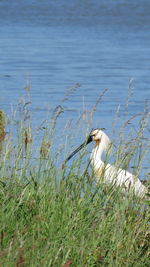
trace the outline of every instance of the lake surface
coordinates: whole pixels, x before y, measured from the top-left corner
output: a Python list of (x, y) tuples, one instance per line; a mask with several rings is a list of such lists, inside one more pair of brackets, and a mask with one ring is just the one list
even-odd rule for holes
[[(64, 0), (48, 1), (29, 0), (23, 1), (0, 0), (0, 108), (10, 115), (11, 111), (11, 104), (15, 107), (18, 101), (25, 92), (24, 89), (28, 79), (30, 82), (30, 87), (33, 116), (34, 123), (44, 119), (48, 108), (52, 110), (59, 105), (63, 106), (64, 111), (59, 127), (62, 128), (68, 119), (76, 120), (84, 108), (90, 110), (95, 103), (99, 95), (105, 88), (109, 89), (98, 106), (94, 115), (92, 127), (105, 127), (109, 135), (113, 138), (112, 129), (112, 123), (118, 106), (121, 108), (119, 113), (120, 123), (116, 124), (116, 128), (120, 126), (123, 114), (124, 107), (128, 94), (129, 81), (133, 78), (132, 87), (132, 95), (128, 109), (128, 118), (139, 112), (143, 112), (145, 103), (150, 101), (150, 2), (146, 0), (122, 0), (118, 1), (110, 0), (85, 0), (81, 1), (77, 0), (73, 1)], [(63, 101), (66, 90), (77, 84), (75, 91), (69, 97), (67, 101)]]

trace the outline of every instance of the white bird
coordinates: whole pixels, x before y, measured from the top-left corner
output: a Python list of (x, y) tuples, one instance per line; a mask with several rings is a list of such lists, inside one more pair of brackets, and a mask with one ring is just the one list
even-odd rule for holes
[(92, 151), (91, 156), (91, 163), (96, 181), (99, 182), (101, 181), (107, 184), (111, 184), (116, 186), (117, 187), (121, 187), (121, 188), (124, 192), (125, 190), (133, 193), (139, 197), (143, 198), (148, 192), (147, 188), (144, 186), (138, 178), (129, 172), (127, 171), (112, 165), (108, 163), (107, 164), (102, 161), (102, 153), (105, 151), (109, 150), (111, 143), (111, 142), (107, 135), (103, 132), (103, 128), (101, 129), (96, 129), (92, 130), (89, 136), (83, 144), (82, 144), (72, 153), (69, 156), (65, 161), (65, 163), (69, 160), (80, 150), (88, 144), (93, 141), (95, 141), (95, 146)]

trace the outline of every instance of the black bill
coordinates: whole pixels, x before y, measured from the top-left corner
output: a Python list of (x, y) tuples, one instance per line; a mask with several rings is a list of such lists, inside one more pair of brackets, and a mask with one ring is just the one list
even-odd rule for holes
[(69, 161), (77, 152), (78, 152), (84, 147), (91, 142), (92, 142), (92, 136), (89, 136), (87, 140), (83, 143), (74, 151), (67, 157), (62, 166), (63, 168), (68, 160)]

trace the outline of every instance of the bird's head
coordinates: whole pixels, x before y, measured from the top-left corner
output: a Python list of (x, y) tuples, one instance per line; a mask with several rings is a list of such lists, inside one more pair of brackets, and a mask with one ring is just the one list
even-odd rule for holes
[(107, 135), (103, 132), (104, 128), (96, 128), (91, 131), (89, 135), (84, 142), (85, 143), (83, 143), (74, 151), (70, 154), (64, 162), (63, 167), (67, 161), (68, 161), (78, 152), (84, 147), (88, 144), (92, 142), (93, 141), (95, 141), (97, 146), (98, 145), (100, 144), (102, 145), (104, 150), (107, 150), (109, 147), (111, 143)]
[(104, 132), (104, 130), (103, 132), (104, 128), (99, 128), (92, 130), (90, 134), (90, 138), (93, 139), (91, 140), (96, 142), (96, 146), (97, 145), (101, 144), (103, 146), (104, 150), (106, 150), (110, 147), (111, 143), (110, 139), (108, 137)]

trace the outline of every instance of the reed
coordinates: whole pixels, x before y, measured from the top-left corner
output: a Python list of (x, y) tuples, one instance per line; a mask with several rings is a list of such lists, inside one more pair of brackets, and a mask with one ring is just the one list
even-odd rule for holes
[(4, 139), (6, 134), (5, 131), (5, 115), (3, 111), (1, 109), (0, 112), (0, 153), (2, 150), (3, 145), (3, 141)]
[[(58, 163), (63, 157), (64, 146), (60, 143), (56, 154), (52, 145), (55, 141), (55, 131), (59, 117), (61, 113), (60, 106), (56, 109), (51, 119), (35, 129), (32, 128), (30, 105), (28, 97), (26, 101), (24, 97), (19, 105), (19, 120), (17, 128), (18, 137), (14, 138), (10, 134), (5, 142), (0, 163), (0, 266), (74, 266), (78, 267), (111, 266), (145, 266), (149, 266), (149, 258), (150, 254), (149, 245), (150, 240), (149, 223), (149, 201), (136, 198), (129, 194), (123, 196), (119, 189), (112, 188), (111, 186), (106, 187), (102, 184), (96, 184), (92, 172), (88, 166), (88, 158), (85, 150), (77, 158), (72, 161), (70, 165), (62, 169)], [(119, 134), (118, 148), (115, 151), (113, 157), (115, 164), (124, 168), (129, 168), (134, 162), (134, 172), (138, 174), (142, 167), (142, 161), (144, 156), (149, 148), (149, 140), (144, 137), (144, 130), (147, 126), (146, 122), (149, 114), (143, 112), (141, 119), (139, 121), (139, 129), (133, 139), (132, 133), (125, 142), (123, 131), (125, 131), (125, 122)], [(34, 145), (37, 135), (39, 141), (39, 131), (41, 139), (38, 144), (38, 148)], [(62, 129), (62, 136), (66, 135)], [(147, 186), (150, 184), (147, 178)]]

